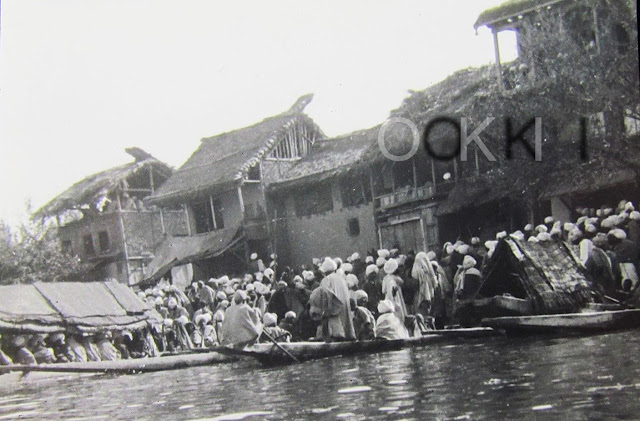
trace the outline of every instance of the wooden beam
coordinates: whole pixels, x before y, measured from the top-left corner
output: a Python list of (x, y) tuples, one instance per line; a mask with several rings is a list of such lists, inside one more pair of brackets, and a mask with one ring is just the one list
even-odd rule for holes
[(500, 91), (504, 91), (504, 86), (502, 76), (502, 72), (500, 55), (499, 48), (498, 33), (494, 28), (492, 31), (493, 37), (494, 49), (495, 61), (495, 65), (496, 73)]
[(212, 213), (212, 217), (213, 227), (215, 231), (217, 229), (216, 216), (215, 208), (213, 200), (211, 195), (209, 195), (209, 199), (210, 209)]
[(242, 217), (243, 220), (245, 216), (245, 210), (244, 201), (242, 195), (242, 186), (243, 185), (239, 184), (238, 189), (237, 188), (239, 201)]

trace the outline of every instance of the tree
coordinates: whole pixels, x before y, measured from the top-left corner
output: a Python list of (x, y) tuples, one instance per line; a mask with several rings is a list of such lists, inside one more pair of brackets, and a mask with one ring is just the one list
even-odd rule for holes
[(87, 266), (80, 262), (80, 258), (65, 253), (60, 245), (57, 234), (57, 227), (53, 224), (41, 221), (31, 221), (24, 223), (15, 231), (11, 230), (8, 225), (0, 221), (0, 284), (31, 283), (38, 281), (52, 282), (78, 280), (87, 272)]

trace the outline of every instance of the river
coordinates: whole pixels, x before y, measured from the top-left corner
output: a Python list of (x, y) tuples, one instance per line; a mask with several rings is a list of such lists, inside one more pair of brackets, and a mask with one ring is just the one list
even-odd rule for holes
[(116, 419), (122, 420), (199, 419), (311, 419), (394, 419), (417, 420), (442, 419), (464, 420), (542, 419), (640, 419), (640, 365), (639, 361), (640, 337), (638, 330), (580, 338), (487, 338), (370, 355), (333, 358), (277, 368), (263, 368), (251, 360), (215, 366), (127, 376), (93, 376), (49, 378), (0, 379), (0, 419), (56, 419), (79, 420)]

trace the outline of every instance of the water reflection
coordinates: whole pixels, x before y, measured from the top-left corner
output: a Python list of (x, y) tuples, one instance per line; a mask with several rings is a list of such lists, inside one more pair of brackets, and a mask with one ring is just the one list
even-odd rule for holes
[(635, 331), (615, 334), (571, 339), (519, 339), (499, 338), (362, 356), (328, 359), (291, 366), (265, 369), (250, 360), (231, 364), (133, 376), (96, 376), (45, 378), (34, 376), (20, 380), (12, 374), (0, 377), (0, 419), (209, 419), (459, 419), (497, 419), (569, 417), (573, 419), (635, 418), (640, 408), (637, 398), (640, 388), (640, 367), (634, 355), (640, 342)]

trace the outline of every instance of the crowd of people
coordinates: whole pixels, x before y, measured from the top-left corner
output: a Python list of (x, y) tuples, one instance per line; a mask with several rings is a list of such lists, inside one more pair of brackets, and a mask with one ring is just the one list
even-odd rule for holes
[(575, 209), (580, 216), (574, 222), (563, 222), (547, 216), (542, 224), (535, 226), (529, 224), (512, 233), (498, 232), (494, 238), (483, 242), (477, 237), (445, 243), (441, 250), (415, 253), (411, 249), (405, 253), (399, 248), (372, 250), (362, 257), (357, 251), (344, 259), (337, 257), (314, 258), (310, 264), (299, 268), (279, 267), (276, 255), (271, 255), (268, 266), (254, 253), (250, 256), (249, 273), (237, 278), (227, 276), (194, 282), (183, 291), (167, 283), (137, 293), (139, 297), (157, 310), (162, 319), (148, 328), (133, 332), (121, 331), (74, 335), (16, 335), (0, 343), (7, 353), (0, 352), (0, 362), (28, 364), (46, 362), (91, 361), (154, 356), (160, 353), (225, 345), (241, 347), (255, 343), (319, 340), (332, 341), (403, 339), (422, 335), (424, 331), (456, 325), (456, 303), (474, 298), (481, 286), (483, 269), (495, 251), (500, 240), (506, 237), (525, 242), (565, 241), (585, 268), (586, 278), (602, 296), (617, 302), (633, 298), (638, 284), (638, 265), (640, 261), (640, 214), (631, 202), (621, 201), (617, 207), (585, 208)]

